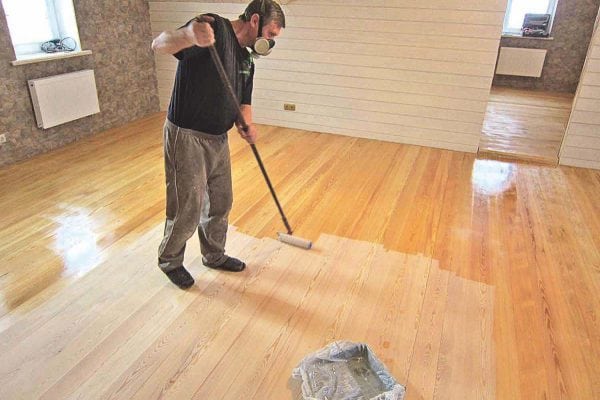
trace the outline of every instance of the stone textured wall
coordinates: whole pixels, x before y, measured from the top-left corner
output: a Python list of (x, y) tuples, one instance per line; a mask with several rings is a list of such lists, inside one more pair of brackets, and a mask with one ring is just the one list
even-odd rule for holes
[[(19, 66), (14, 66), (10, 63), (15, 57), (3, 9), (0, 2), (0, 133), (6, 134), (7, 143), (0, 147), (0, 166), (11, 164), (65, 145), (79, 139), (145, 116), (159, 110), (158, 96), (154, 58), (150, 46), (152, 38), (148, 2), (143, 0), (110, 0), (106, 1), (74, 0), (74, 4), (82, 47), (85, 50), (92, 50), (92, 55)], [(83, 69), (94, 69), (101, 113), (46, 130), (37, 128), (26, 80), (77, 71)]]
[(492, 84), (500, 86), (575, 93), (585, 60), (595, 20), (600, 4), (600, 0), (559, 0), (551, 35), (555, 40), (546, 40), (519, 38), (502, 38), (500, 45), (504, 47), (517, 47), (541, 49), (548, 49), (542, 76), (537, 78), (496, 75)]

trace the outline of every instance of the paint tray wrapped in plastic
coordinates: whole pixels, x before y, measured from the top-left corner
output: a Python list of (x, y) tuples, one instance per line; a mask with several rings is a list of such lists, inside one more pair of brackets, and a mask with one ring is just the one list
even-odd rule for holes
[(301, 384), (302, 399), (307, 400), (403, 400), (405, 393), (405, 387), (396, 382), (383, 365), (366, 344), (343, 341), (337, 341), (316, 352), (305, 357), (293, 371), (291, 378)]

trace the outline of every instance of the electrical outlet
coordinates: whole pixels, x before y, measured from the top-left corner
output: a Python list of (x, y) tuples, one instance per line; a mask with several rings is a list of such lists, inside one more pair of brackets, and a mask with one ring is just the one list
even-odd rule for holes
[(284, 103), (284, 110), (287, 111), (295, 111), (296, 109), (296, 105), (294, 104), (288, 103)]
[(6, 135), (4, 134), (0, 134), (0, 144), (3, 144), (7, 142)]

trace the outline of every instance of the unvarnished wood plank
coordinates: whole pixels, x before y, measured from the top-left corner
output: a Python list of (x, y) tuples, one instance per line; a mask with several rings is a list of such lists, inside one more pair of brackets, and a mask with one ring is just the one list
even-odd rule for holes
[[(314, 17), (351, 19), (355, 20), (375, 18), (381, 20), (410, 21), (433, 22), (443, 20), (449, 23), (462, 24), (466, 23), (478, 25), (496, 25), (504, 19), (504, 14), (497, 12), (490, 12), (459, 10), (425, 10), (417, 8), (393, 8), (387, 7), (371, 8), (368, 14), (357, 14), (355, 9), (345, 8), (329, 5), (312, 5), (293, 4), (284, 6), (284, 11), (289, 19), (293, 21), (300, 17)], [(193, 4), (185, 7), (180, 6), (175, 9), (160, 11), (151, 8), (151, 18), (152, 22), (184, 20), (192, 12), (211, 12), (222, 14), (241, 13), (245, 7), (231, 4), (215, 4), (198, 6)]]
[[(335, 74), (325, 73), (326, 68), (296, 63), (289, 63), (291, 71), (284, 71), (268, 68), (264, 61), (257, 72), (256, 81), (257, 89), (280, 91), (305, 91), (309, 88), (314, 88), (316, 94), (325, 94), (348, 93), (351, 97), (354, 89), (370, 89), (384, 91), (397, 94), (408, 93), (415, 95), (427, 95), (450, 99), (462, 99), (470, 106), (474, 100), (479, 103), (478, 112), (487, 104), (488, 95), (487, 90), (483, 87), (486, 79), (447, 74), (438, 74), (408, 71), (394, 71), (387, 69), (378, 70), (374, 68), (365, 68), (361, 70), (363, 77), (355, 76), (356, 72), (349, 68), (340, 68)], [(172, 86), (175, 74), (176, 66), (169, 61), (170, 66), (166, 67), (159, 64), (158, 74), (162, 79), (158, 89), (169, 90)], [(313, 72), (322, 68), (324, 73), (314, 78)]]
[(596, 72), (593, 72), (588, 69), (581, 81), (583, 84), (593, 86), (600, 86), (600, 73)]
[(443, 326), (448, 294), (448, 284), (451, 272), (443, 271), (438, 268), (433, 268), (430, 274), (422, 312), (424, 318), (421, 320), (415, 344), (413, 357), (409, 373), (409, 377), (411, 398), (432, 398), (434, 395), (436, 376), (438, 372), (438, 364), (441, 341), (444, 334)]
[(571, 122), (569, 125), (569, 131), (572, 136), (584, 136), (593, 138), (598, 136), (598, 131), (595, 125), (580, 123)]
[[(449, 129), (413, 126), (410, 124), (395, 124), (384, 122), (373, 122), (366, 120), (335, 116), (324, 116), (296, 113), (291, 117), (287, 117), (288, 120), (299, 123), (326, 126), (338, 129), (338, 133), (348, 132), (350, 130), (362, 130), (364, 137), (368, 137), (372, 135), (380, 134), (398, 138), (400, 141), (403, 137), (429, 140), (434, 142), (437, 138), (441, 142), (450, 142), (454, 141), (462, 144), (478, 143), (480, 134), (472, 129), (464, 129), (450, 127)], [(284, 119), (285, 111), (263, 110), (256, 109), (254, 114), (257, 121), (276, 125), (275, 121)]]
[(594, 86), (586, 85), (581, 85), (579, 89), (579, 97), (583, 98), (596, 99), (600, 99), (600, 91), (598, 87)]
[(465, 0), (433, 0), (425, 4), (416, 0), (403, 0), (399, 1), (395, 0), (391, 2), (388, 0), (374, 0), (367, 6), (359, 0), (333, 0), (329, 1), (321, 0), (303, 0), (310, 4), (345, 4), (353, 6), (359, 6), (365, 8), (369, 8), (369, 6), (389, 6), (431, 9), (454, 9), (477, 10), (487, 10), (504, 11), (506, 6), (505, 2), (501, 0), (489, 0), (485, 1)]
[[(449, 1), (439, 0), (434, 0), (425, 4), (416, 0), (391, 1), (387, 0), (373, 0), (367, 7), (365, 3), (358, 0), (333, 0), (329, 1), (321, 0), (303, 0), (303, 4), (320, 5), (328, 5), (332, 4), (337, 5), (343, 4), (355, 7), (367, 8), (374, 7), (413, 8), (430, 9), (458, 9), (471, 10), (500, 11), (504, 12), (506, 3), (501, 0), (490, 0), (485, 2), (473, 0), (460, 1), (456, 0)], [(209, 6), (222, 6), (219, 1), (213, 0), (204, 2), (176, 2), (150, 1), (150, 7), (153, 11), (178, 9), (179, 10), (186, 10), (199, 4), (205, 4)], [(240, 0), (235, 0), (227, 3), (244, 7), (247, 2)], [(287, 2), (282, 2), (283, 7), (288, 7)]]
[[(448, 303), (446, 307), (442, 341), (440, 347), (434, 396), (454, 398), (495, 398), (495, 381), (488, 378), (495, 376), (493, 354), (487, 350), (492, 340), (491, 334), (493, 319), (493, 314), (490, 308), (494, 294), (482, 284), (461, 279), (450, 279), (448, 286)], [(454, 368), (458, 364), (461, 368)]]
[(447, 119), (451, 121), (457, 121), (481, 124), (481, 114), (474, 111), (469, 111), (455, 110), (449, 117), (447, 110), (441, 107), (407, 104), (393, 101), (397, 99), (387, 93), (381, 93), (377, 100), (366, 100), (359, 97), (353, 98), (342, 97), (330, 95), (311, 95), (297, 92), (267, 91), (258, 89), (253, 95), (253, 104), (257, 105), (262, 103), (266, 107), (278, 110), (282, 108), (285, 103), (292, 103), (296, 105), (296, 111), (306, 105), (328, 106), (345, 109), (349, 113), (354, 110), (378, 112), (387, 114), (425, 117), (435, 119)]
[[(379, 133), (367, 132), (361, 129), (345, 128), (301, 122), (294, 122), (289, 124), (296, 129), (321, 132), (366, 139), (373, 139), (385, 142), (400, 143), (443, 149), (472, 153), (476, 153), (478, 148), (478, 137), (470, 135), (463, 135), (459, 141), (456, 141), (454, 136), (451, 142), (440, 140), (438, 136), (435, 140), (426, 138), (426, 136), (435, 133), (430, 131), (419, 131), (414, 128), (410, 130), (414, 135), (414, 137), (397, 135), (398, 130), (390, 130), (389, 133)], [(287, 123), (286, 121), (267, 118), (256, 118), (257, 123), (268, 123), (276, 125)]]
[[(426, 117), (419, 115), (407, 115), (403, 114), (382, 112), (383, 110), (374, 111), (366, 110), (360, 107), (350, 107), (349, 109), (336, 106), (319, 105), (296, 103), (296, 114), (309, 114), (313, 116), (322, 116), (338, 118), (348, 118), (351, 114), (351, 119), (377, 122), (402, 126), (429, 129), (433, 129), (472, 134), (479, 135), (480, 121), (470, 122), (466, 122), (454, 120), (448, 120), (444, 118), (436, 118), (432, 116)], [(253, 102), (256, 106), (266, 110), (279, 111), (282, 109), (280, 101), (256, 99)]]
[(600, 161), (588, 160), (564, 156), (561, 156), (560, 164), (562, 165), (582, 168), (586, 168), (600, 169)]
[[(280, 102), (277, 108), (282, 109), (284, 103), (295, 103), (333, 105), (350, 110), (359, 105), (363, 110), (384, 111), (388, 108), (393, 108), (399, 114), (403, 114), (436, 117), (445, 113), (449, 121), (480, 122), (484, 117), (479, 111), (486, 108), (486, 102), (465, 99), (441, 97), (434, 95), (424, 95), (409, 93), (399, 93), (391, 91), (355, 88), (339, 89), (307, 84), (295, 85), (293, 91), (281, 84), (283, 90), (275, 90), (271, 88), (256, 87), (253, 94), (253, 99), (263, 99)], [(170, 99), (173, 81), (167, 86), (160, 88), (161, 97), (168, 102)], [(320, 95), (311, 95), (312, 89), (319, 89)], [(261, 86), (274, 86), (273, 82), (261, 83)], [(448, 110), (453, 110), (449, 114)]]
[(600, 149), (590, 148), (571, 147), (567, 147), (562, 149), (561, 155), (570, 158), (576, 158), (582, 160), (596, 161), (599, 160), (600, 153)]
[(565, 142), (564, 145), (566, 146), (584, 148), (600, 149), (600, 137), (590, 137), (570, 135), (569, 137), (565, 138)]
[(577, 110), (586, 111), (593, 111), (600, 110), (600, 100), (595, 100), (582, 98), (578, 98), (577, 100), (576, 107)]
[[(391, 100), (408, 104), (438, 106), (445, 104), (439, 102), (455, 100), (461, 100), (466, 105), (460, 106), (461, 102), (456, 101), (452, 108), (462, 110), (480, 112), (486, 108), (488, 95), (485, 89), (474, 87), (460, 87), (452, 84), (452, 82), (440, 83), (423, 76), (424, 82), (409, 82), (402, 80), (406, 77), (402, 73), (393, 80), (387, 80), (375, 77), (371, 78), (355, 78), (351, 76), (337, 75), (331, 75), (312, 80), (304, 74), (298, 72), (287, 74), (275, 72), (272, 79), (270, 77), (271, 71), (265, 70), (257, 75), (255, 82), (256, 88), (264, 93), (275, 92), (298, 92), (306, 94), (326, 95), (344, 98), (361, 98), (367, 100)], [(174, 72), (160, 69), (158, 74), (165, 79), (159, 86), (160, 94), (170, 94), (174, 80)], [(427, 98), (430, 104), (422, 101), (418, 104), (417, 100)], [(338, 86), (338, 83), (343, 83), (348, 85)], [(424, 96), (436, 96), (433, 99)], [(300, 70), (300, 65), (295, 66)], [(293, 80), (297, 76), (298, 80)]]
[(583, 123), (593, 125), (600, 125), (600, 111), (582, 111), (575, 109), (571, 115), (571, 121), (576, 122)]
[[(374, 56), (394, 56), (400, 58), (435, 60), (447, 62), (463, 62), (467, 61), (474, 64), (489, 64), (495, 62), (497, 55), (497, 51), (490, 51), (434, 48), (418, 46), (413, 46), (403, 43), (390, 43), (386, 44), (341, 42), (332, 40), (328, 37), (319, 40), (319, 50), (326, 53), (352, 56), (358, 54)], [(277, 39), (277, 48), (281, 49), (305, 51), (315, 51), (315, 46), (313, 40), (302, 38), (288, 38), (284, 35)]]
[(588, 71), (598, 73), (600, 72), (600, 60), (598, 59), (588, 59), (587, 62), (586, 67)]
[[(262, 64), (256, 71), (256, 83), (265, 90), (285, 90), (290, 91), (301, 90), (304, 85), (310, 88), (315, 88), (315, 94), (324, 93), (335, 95), (334, 90), (342, 91), (355, 88), (379, 90), (400, 93), (408, 93), (420, 95), (433, 95), (448, 98), (460, 98), (466, 100), (486, 102), (488, 98), (484, 78), (467, 77), (459, 75), (429, 73), (421, 71), (416, 72), (406, 70), (402, 71), (387, 69), (380, 70), (378, 75), (375, 68), (366, 68), (360, 71), (355, 71), (354, 76), (350, 70), (342, 69), (333, 73), (321, 74), (316, 78), (312, 73), (313, 67), (307, 65), (306, 71), (284, 71), (268, 68), (274, 64)], [(280, 85), (284, 83), (291, 85), (289, 89), (277, 86), (271, 89), (272, 85)], [(364, 77), (356, 75), (357, 72)], [(420, 92), (417, 87), (421, 87)]]
[[(430, 36), (415, 34), (391, 32), (371, 32), (368, 37), (358, 32), (329, 31), (325, 32), (307, 28), (295, 27), (291, 25), (285, 28), (284, 34), (277, 39), (277, 42), (288, 40), (303, 40), (314, 43), (316, 41), (334, 42), (340, 44), (371, 44), (378, 45), (410, 47), (426, 49), (449, 50), (460, 50), (472, 52), (497, 53), (498, 45), (498, 39), (488, 39), (472, 37), (441, 36)], [(187, 18), (181, 21), (172, 21), (174, 28), (179, 27), (190, 18), (191, 12)], [(152, 33), (154, 37), (159, 35), (163, 31), (152, 25)]]
[[(352, 25), (348, 26), (346, 22), (340, 19), (324, 18), (317, 16), (311, 17), (302, 17), (294, 18), (294, 26), (298, 28), (304, 28), (316, 30), (339, 30), (369, 33), (369, 32), (410, 34), (414, 35), (424, 31), (426, 35), (443, 35), (461, 37), (472, 37), (484, 39), (497, 39), (499, 33), (498, 29), (499, 25), (477, 25), (478, 29), (475, 33), (471, 24), (458, 24), (434, 22), (396, 21), (392, 21), (369, 19), (354, 20)], [(182, 23), (177, 21), (154, 21), (152, 24), (152, 31), (161, 31), (173, 29), (182, 25)], [(235, 19), (238, 14), (224, 14), (223, 16), (229, 19)]]
[(288, 61), (302, 60), (303, 63), (314, 63), (358, 67), (383, 68), (388, 68), (398, 70), (420, 71), (438, 73), (444, 73), (473, 76), (487, 77), (494, 69), (494, 64), (492, 60), (484, 64), (472, 63), (467, 60), (459, 61), (443, 61), (435, 60), (402, 58), (401, 56), (390, 56), (380, 55), (377, 57), (371, 57), (366, 55), (356, 54), (351, 57), (344, 57), (343, 55), (326, 52), (298, 50), (279, 49), (270, 56), (269, 60)]

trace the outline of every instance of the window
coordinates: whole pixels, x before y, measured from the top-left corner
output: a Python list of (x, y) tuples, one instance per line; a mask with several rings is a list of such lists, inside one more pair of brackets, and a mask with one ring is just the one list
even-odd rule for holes
[(558, 0), (508, 0), (507, 9), (504, 24), (503, 33), (520, 34), (524, 19), (525, 14), (531, 13), (536, 14), (548, 14), (552, 15), (551, 24), (554, 17), (556, 6)]
[(78, 32), (72, 0), (2, 0), (11, 38), (17, 59), (37, 54), (44, 54), (41, 44), (51, 40), (69, 38), (64, 43), (70, 48), (80, 49)]

